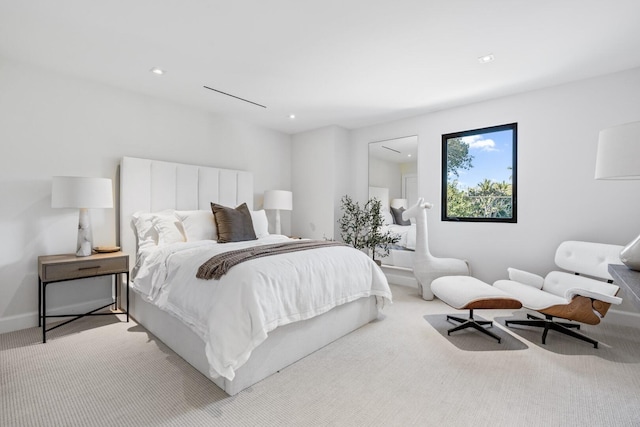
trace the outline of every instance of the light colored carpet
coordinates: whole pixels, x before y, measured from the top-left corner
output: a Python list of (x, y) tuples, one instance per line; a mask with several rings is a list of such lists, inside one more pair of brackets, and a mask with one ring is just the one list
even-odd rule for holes
[[(593, 351), (588, 344), (577, 346), (569, 338), (550, 333), (548, 345), (540, 346), (538, 330), (527, 339), (512, 331), (505, 332), (519, 338), (528, 348), (515, 351), (479, 351), (459, 349), (425, 320), (425, 316), (456, 312), (439, 301), (423, 301), (415, 289), (393, 286), (395, 304), (386, 307), (386, 319), (371, 323), (231, 398), (134, 322), (124, 323), (111, 316), (87, 318), (52, 332), (43, 346), (38, 328), (0, 335), (0, 426), (84, 426), (117, 425), (140, 426), (586, 426), (640, 426), (640, 329), (606, 324), (584, 328), (584, 332), (598, 334), (615, 350)], [(511, 316), (510, 310), (477, 310), (477, 314), (488, 319)], [(571, 355), (557, 350), (570, 345)], [(504, 327), (496, 322), (494, 329)]]

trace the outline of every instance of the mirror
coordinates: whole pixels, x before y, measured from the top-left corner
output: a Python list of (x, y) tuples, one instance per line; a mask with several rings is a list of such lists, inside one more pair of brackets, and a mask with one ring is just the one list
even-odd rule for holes
[(369, 143), (369, 167), (368, 172), (369, 198), (375, 197), (381, 200), (383, 211), (388, 213), (390, 205), (398, 209), (402, 205), (405, 209), (414, 204), (418, 198), (417, 163), (418, 137), (413, 136), (397, 138)]
[(400, 237), (399, 241), (395, 244), (386, 257), (381, 257), (382, 269), (391, 283), (417, 287), (413, 273), (413, 255), (415, 250), (416, 238), (415, 225), (408, 221), (402, 221), (401, 212), (396, 211), (400, 220), (392, 214), (390, 207), (398, 209), (402, 207), (407, 208), (415, 204), (418, 198), (418, 172), (417, 162), (418, 136), (408, 136), (404, 137), (369, 143), (369, 167), (368, 172), (369, 198), (376, 197), (381, 201), (383, 217), (386, 219), (384, 229), (392, 232)]

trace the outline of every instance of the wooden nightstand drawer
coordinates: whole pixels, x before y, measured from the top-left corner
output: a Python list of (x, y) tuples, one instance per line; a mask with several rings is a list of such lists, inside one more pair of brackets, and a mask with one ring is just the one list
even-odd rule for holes
[(41, 257), (39, 260), (40, 268), (40, 277), (43, 282), (48, 282), (62, 280), (68, 280), (119, 273), (128, 271), (128, 256), (121, 253), (115, 254), (99, 254), (88, 257), (58, 256)]

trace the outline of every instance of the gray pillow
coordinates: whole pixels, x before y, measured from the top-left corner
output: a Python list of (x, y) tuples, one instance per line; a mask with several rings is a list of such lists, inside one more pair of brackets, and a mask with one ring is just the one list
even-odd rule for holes
[(211, 207), (216, 223), (218, 234), (217, 242), (223, 243), (252, 240), (257, 240), (254, 229), (250, 211), (245, 202), (234, 209), (217, 204), (211, 202)]
[(396, 208), (392, 207), (390, 208), (396, 224), (406, 226), (411, 225), (411, 224), (410, 220), (404, 220), (402, 216), (402, 215), (404, 211), (404, 207)]

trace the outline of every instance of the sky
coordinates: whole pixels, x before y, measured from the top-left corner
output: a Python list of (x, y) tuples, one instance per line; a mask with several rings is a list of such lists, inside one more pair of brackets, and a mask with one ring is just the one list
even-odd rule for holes
[(469, 152), (473, 157), (472, 164), (472, 168), (468, 170), (459, 170), (459, 188), (474, 187), (485, 179), (500, 182), (504, 181), (510, 183), (510, 179), (513, 171), (507, 168), (512, 166), (512, 130), (506, 130), (502, 131), (463, 137), (462, 140), (469, 145)]

